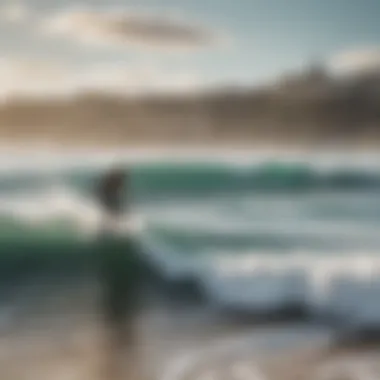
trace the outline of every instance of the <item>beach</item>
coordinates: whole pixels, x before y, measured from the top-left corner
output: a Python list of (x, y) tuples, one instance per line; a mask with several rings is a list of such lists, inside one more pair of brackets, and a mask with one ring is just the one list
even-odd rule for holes
[(86, 0), (82, 5), (65, 0), (4, 0), (0, 5), (0, 365), (1, 380), (380, 380), (380, 22), (380, 0), (353, 1), (203, 0), (148, 0), (125, 2), (118, 0)]
[[(210, 151), (201, 150), (148, 152), (127, 150), (98, 152), (81, 151), (61, 153), (41, 150), (33, 160), (10, 149), (3, 153), (0, 181), (1, 266), (0, 377), (6, 379), (83, 379), (101, 374), (101, 363), (108, 354), (103, 342), (103, 329), (96, 304), (99, 287), (91, 276), (91, 265), (96, 244), (94, 239), (99, 211), (92, 198), (93, 185), (100, 174), (111, 162), (123, 163), (132, 173), (133, 213), (144, 222), (136, 232), (136, 238), (146, 248), (144, 252), (163, 278), (170, 281), (165, 288), (167, 292), (150, 295), (138, 323), (142, 366), (148, 378), (164, 380), (207, 376), (211, 366), (233, 368), (235, 362), (244, 361), (248, 372), (257, 367), (274, 380), (279, 376), (293, 376), (294, 366), (307, 373), (324, 360), (347, 352), (330, 350), (339, 327), (356, 328), (369, 323), (378, 323), (379, 312), (377, 308), (379, 261), (378, 157), (374, 152), (358, 153), (284, 152)], [(281, 320), (281, 316), (258, 320), (253, 315), (278, 306), (303, 307), (309, 313)], [(190, 280), (197, 298), (193, 299), (180, 287)], [(368, 348), (357, 345), (355, 356)]]
[[(380, 346), (357, 345), (353, 347), (334, 345), (333, 330), (328, 327), (298, 321), (269, 324), (240, 323), (213, 315), (198, 305), (168, 303), (156, 300), (146, 308), (139, 320), (139, 362), (134, 361), (132, 365), (140, 365), (143, 373), (139, 378), (165, 380), (211, 378), (219, 379), (230, 373), (231, 378), (247, 379), (294, 380), (320, 379), (320, 373), (333, 365), (347, 371), (347, 364), (357, 363), (359, 370), (364, 363), (375, 371), (380, 352)], [(38, 380), (65, 380), (106, 379), (102, 374), (102, 365), (109, 355), (102, 339), (102, 326), (97, 319), (94, 289), (86, 288), (78, 282), (70, 288), (57, 284), (43, 296), (37, 287), (26, 296), (23, 288), (19, 290), (20, 299), (13, 303), (13, 315), (3, 318), (0, 345), (0, 374), (2, 379)], [(121, 358), (125, 366), (128, 362), (128, 354), (124, 353)], [(26, 304), (33, 298), (33, 303)]]

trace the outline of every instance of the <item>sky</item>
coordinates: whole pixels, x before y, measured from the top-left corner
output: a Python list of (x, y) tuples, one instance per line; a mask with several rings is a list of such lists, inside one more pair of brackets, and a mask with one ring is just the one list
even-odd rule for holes
[(70, 0), (38, 0), (0, 1), (0, 95), (20, 92), (41, 93), (69, 93), (83, 89), (94, 89), (130, 93), (149, 91), (195, 91), (205, 87), (224, 85), (256, 85), (271, 81), (285, 73), (301, 69), (313, 62), (321, 62), (336, 70), (361, 70), (380, 65), (380, 0), (122, 0), (88, 0), (81, 3)]

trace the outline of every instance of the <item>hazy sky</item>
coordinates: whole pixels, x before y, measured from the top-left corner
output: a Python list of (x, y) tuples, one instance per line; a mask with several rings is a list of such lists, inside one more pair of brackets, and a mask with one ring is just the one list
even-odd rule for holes
[(275, 77), (284, 72), (302, 67), (305, 63), (316, 60), (332, 62), (342, 66), (360, 66), (380, 63), (380, 0), (135, 0), (86, 0), (79, 7), (76, 2), (65, 0), (25, 0), (21, 2), (7, 2), (0, 0), (1, 8), (0, 31), (0, 80), (6, 90), (25, 87), (26, 78), (30, 78), (29, 88), (34, 89), (40, 85), (45, 90), (55, 86), (71, 88), (80, 83), (85, 87), (131, 88), (135, 90), (155, 88), (189, 89), (211, 84), (259, 83)]

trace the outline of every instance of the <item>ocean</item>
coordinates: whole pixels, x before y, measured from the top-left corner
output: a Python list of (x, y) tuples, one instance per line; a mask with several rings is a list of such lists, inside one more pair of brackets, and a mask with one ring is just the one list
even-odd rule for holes
[(333, 318), (343, 328), (379, 325), (380, 309), (377, 302), (380, 291), (380, 233), (380, 155), (367, 153), (309, 152), (305, 153), (220, 151), (205, 150), (201, 151), (173, 152), (116, 151), (96, 153), (90, 151), (72, 152), (2, 153), (0, 163), (0, 278), (5, 300), (9, 301), (6, 284), (28, 283), (28, 279), (78, 275), (90, 272), (100, 214), (93, 194), (97, 179), (111, 163), (123, 164), (131, 174), (131, 186), (128, 192), (128, 205), (132, 213), (127, 215), (119, 233), (132, 226), (136, 238), (144, 249), (144, 253), (159, 273), (175, 287), (183, 281), (193, 282), (204, 298), (206, 307), (222, 314), (228, 311), (256, 313), (269, 312), (281, 313), (283, 309), (302, 308), (312, 317)]
[(196, 276), (205, 286), (205, 292), (213, 293), (212, 278), (220, 285), (217, 293), (222, 291), (224, 276), (226, 284), (233, 277), (253, 277), (261, 271), (275, 270), (275, 266), (295, 270), (303, 263), (315, 278), (318, 271), (326, 272), (326, 265), (340, 268), (345, 273), (355, 267), (357, 272), (365, 270), (366, 262), (375, 271), (380, 243), (380, 172), (379, 157), (374, 154), (324, 153), (290, 154), (223, 152), (213, 153), (159, 154), (116, 151), (95, 154), (88, 152), (75, 153), (3, 154), (0, 169), (0, 235), (4, 276), (11, 276), (23, 271), (43, 270), (44, 265), (54, 265), (62, 269), (70, 265), (71, 260), (78, 260), (85, 251), (91, 256), (89, 241), (95, 236), (100, 213), (92, 194), (98, 177), (111, 162), (123, 163), (131, 174), (131, 188), (128, 194), (128, 201), (137, 227), (136, 238), (140, 240), (153, 260), (167, 276)]

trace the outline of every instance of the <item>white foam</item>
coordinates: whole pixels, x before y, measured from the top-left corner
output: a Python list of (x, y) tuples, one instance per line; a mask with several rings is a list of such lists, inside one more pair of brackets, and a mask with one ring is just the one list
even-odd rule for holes
[(164, 369), (162, 379), (165, 380), (177, 380), (190, 378), (190, 374), (196, 374), (198, 378), (203, 378), (204, 375), (211, 373), (217, 373), (220, 377), (225, 378), (227, 371), (236, 366), (244, 367), (248, 379), (259, 379), (263, 378), (258, 364), (255, 359), (262, 358), (262, 354), (266, 352), (272, 353), (290, 349), (298, 351), (304, 347), (317, 349), (321, 350), (329, 346), (333, 339), (332, 331), (315, 327), (309, 325), (305, 327), (298, 324), (295, 326), (289, 326), (277, 328), (274, 327), (258, 329), (254, 327), (252, 331), (246, 331), (231, 338), (218, 339), (202, 345), (189, 350), (186, 353), (176, 352)]
[(325, 150), (297, 152), (292, 150), (266, 149), (240, 149), (200, 147), (160, 148), (140, 148), (84, 149), (60, 149), (56, 147), (42, 146), (34, 146), (30, 144), (22, 147), (3, 147), (0, 156), (0, 172), (13, 172), (17, 170), (42, 170), (51, 169), (100, 167), (116, 162), (128, 164), (153, 162), (182, 163), (210, 163), (230, 165), (234, 169), (245, 169), (267, 162), (281, 162), (289, 164), (305, 164), (318, 171), (327, 172), (350, 169), (360, 172), (377, 172), (380, 168), (379, 154), (375, 152), (330, 151)]
[(362, 222), (358, 223), (354, 221), (331, 221), (293, 220), (284, 218), (281, 220), (276, 219), (272, 220), (246, 220), (239, 218), (228, 218), (227, 215), (223, 218), (210, 212), (201, 213), (194, 210), (185, 216), (179, 217), (179, 213), (172, 215), (168, 212), (163, 219), (155, 217), (149, 221), (149, 226), (185, 234), (192, 233), (200, 236), (209, 235), (220, 235), (225, 234), (241, 236), (257, 234), (266, 234), (280, 236), (307, 237), (314, 238), (339, 237), (343, 239), (366, 239), (369, 241), (380, 241), (379, 226), (375, 224)]
[[(56, 184), (46, 188), (44, 191), (38, 191), (24, 195), (19, 195), (11, 197), (7, 196), (0, 198), (0, 217), (8, 217), (12, 218), (20, 223), (26, 223), (32, 226), (49, 226), (49, 224), (64, 222), (81, 236), (94, 237), (102, 224), (102, 213), (95, 200), (84, 196), (67, 187)], [(129, 213), (116, 224), (112, 228), (115, 232), (123, 234), (132, 232), (137, 233), (143, 229), (143, 219), (137, 214)]]
[(8, 215), (18, 219), (32, 224), (43, 223), (56, 220), (67, 220), (80, 226), (91, 225), (96, 225), (99, 219), (99, 212), (91, 201), (70, 190), (63, 187), (52, 187), (40, 192), (23, 196), (6, 197), (0, 198), (0, 215)]
[(377, 301), (380, 296), (380, 281), (378, 277), (380, 270), (380, 258), (373, 255), (356, 252), (343, 256), (339, 255), (323, 256), (306, 252), (302, 255), (260, 254), (253, 253), (249, 256), (239, 258), (230, 256), (207, 261), (207, 266), (203, 262), (203, 270), (199, 271), (200, 282), (203, 286), (206, 294), (220, 305), (224, 307), (259, 311), (276, 309), (287, 305), (304, 304), (314, 313), (335, 316), (352, 325), (376, 324), (380, 328), (380, 308)]
[(144, 253), (148, 258), (164, 276), (166, 278), (172, 280), (179, 280), (194, 276), (197, 272), (198, 265), (200, 265), (200, 260), (193, 256), (182, 255), (174, 251), (169, 247), (161, 242), (158, 242), (145, 236), (141, 242)]
[(193, 276), (200, 284), (206, 297), (217, 307), (239, 310), (264, 311), (272, 311), (288, 306), (304, 306), (316, 316), (332, 316), (340, 319), (342, 325), (359, 328), (368, 325), (380, 327), (380, 308), (378, 302), (380, 295), (380, 257), (373, 253), (359, 252), (346, 252), (342, 255), (337, 252), (327, 252), (322, 256), (316, 252), (300, 252), (292, 254), (257, 252), (236, 255), (221, 252), (214, 256), (184, 257), (150, 240), (151, 253), (159, 268), (172, 279)]

